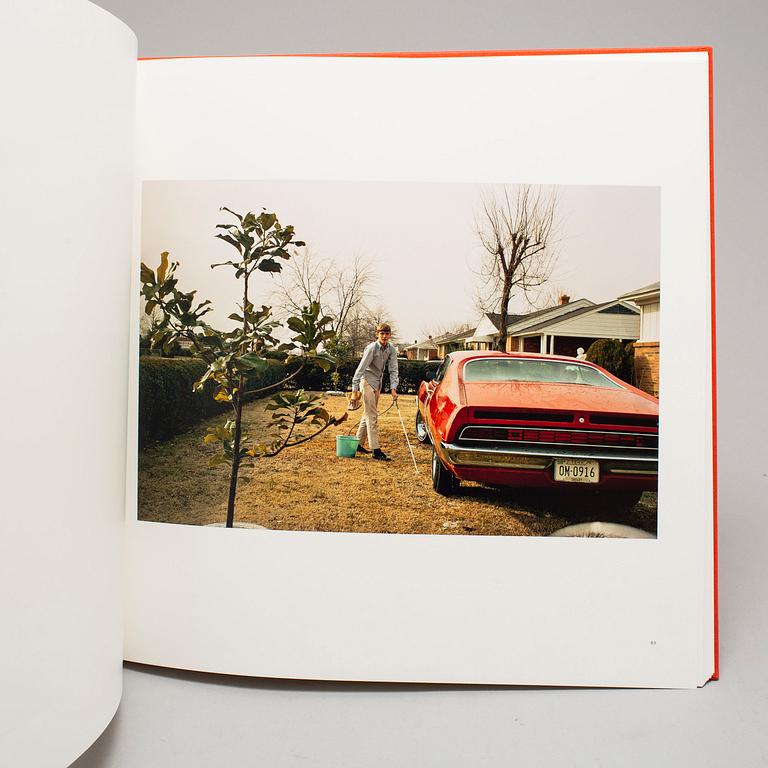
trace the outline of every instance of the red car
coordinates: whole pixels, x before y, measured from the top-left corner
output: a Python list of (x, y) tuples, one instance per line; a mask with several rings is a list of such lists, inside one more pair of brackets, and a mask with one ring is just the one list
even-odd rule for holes
[(416, 427), (418, 440), (433, 443), (432, 478), (434, 490), (446, 496), (458, 490), (460, 480), (525, 488), (582, 490), (593, 489), (624, 505), (636, 502), (643, 490), (657, 489), (658, 454), (658, 399), (624, 382), (593, 363), (552, 355), (492, 352), (456, 352), (448, 355), (432, 381), (420, 383)]

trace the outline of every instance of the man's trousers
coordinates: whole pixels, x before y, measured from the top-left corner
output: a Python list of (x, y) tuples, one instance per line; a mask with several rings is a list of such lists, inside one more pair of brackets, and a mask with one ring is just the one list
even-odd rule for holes
[(364, 413), (357, 431), (357, 437), (361, 447), (365, 442), (367, 436), (368, 447), (372, 450), (376, 449), (380, 447), (378, 430), (378, 414), (377, 410), (380, 391), (375, 389), (363, 378), (361, 381), (361, 386), (363, 409)]

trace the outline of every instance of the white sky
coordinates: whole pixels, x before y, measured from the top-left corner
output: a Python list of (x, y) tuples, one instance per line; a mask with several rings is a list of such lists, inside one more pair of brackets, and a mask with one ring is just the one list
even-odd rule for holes
[[(177, 272), (180, 290), (197, 290), (197, 299), (211, 299), (216, 310), (205, 317), (215, 327), (229, 328), (233, 323), (226, 319), (240, 300), (242, 288), (230, 268), (209, 269), (212, 263), (229, 260), (237, 254), (231, 246), (214, 238), (216, 224), (235, 220), (219, 208), (223, 205), (242, 214), (264, 208), (276, 214), (283, 225), (294, 224), (297, 239), (304, 240), (316, 258), (329, 258), (342, 267), (359, 254), (376, 263), (371, 305), (387, 307), (396, 339), (409, 342), (436, 330), (479, 319), (474, 297), (481, 280), (476, 273), (483, 253), (476, 232), (482, 194), (503, 189), (489, 185), (431, 183), (355, 182), (306, 182), (150, 181), (143, 184), (142, 260), (154, 269), (165, 249), (180, 266)], [(565, 292), (574, 300), (581, 298), (602, 302), (659, 279), (660, 189), (655, 187), (562, 186), (558, 188), (559, 239), (555, 269), (545, 293)], [(270, 303), (273, 276), (259, 272), (249, 288), (253, 304)], [(511, 300), (511, 310), (528, 311), (528, 305), (521, 295)]]

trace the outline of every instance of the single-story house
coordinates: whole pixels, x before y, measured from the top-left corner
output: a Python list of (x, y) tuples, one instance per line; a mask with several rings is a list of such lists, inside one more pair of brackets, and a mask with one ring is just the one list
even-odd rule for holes
[[(637, 340), (640, 332), (640, 318), (638, 309), (626, 301), (617, 300), (596, 304), (588, 299), (581, 299), (571, 302), (568, 296), (563, 296), (557, 305), (525, 314), (508, 315), (506, 350), (511, 352), (518, 351), (576, 356), (579, 346), (586, 351), (595, 340), (603, 338), (616, 338), (627, 342)], [(465, 344), (468, 349), (484, 350), (495, 349), (499, 334), (500, 315), (496, 313), (486, 313), (471, 336), (467, 338)]]
[(656, 282), (624, 294), (618, 299), (631, 302), (639, 306), (640, 316), (640, 330), (638, 340), (634, 343), (635, 379), (638, 387), (658, 397), (659, 391), (659, 331), (660, 309), (660, 282)]
[(616, 300), (597, 304), (584, 299), (561, 305), (516, 319), (508, 326), (507, 351), (525, 351), (576, 357), (578, 348), (586, 350), (597, 339), (618, 339), (624, 342), (634, 341), (639, 337), (640, 327), (639, 310), (627, 302)]
[(465, 348), (471, 350), (483, 351), (494, 349), (501, 322), (501, 314), (488, 312), (484, 314), (475, 330), (470, 336), (465, 339)]
[(428, 339), (422, 342), (415, 341), (412, 345), (406, 346), (403, 350), (408, 360), (420, 360), (422, 361), (438, 359), (438, 346), (433, 341), (430, 335)]
[(447, 333), (434, 337), (430, 336), (424, 341), (420, 342), (416, 341), (411, 345), (404, 348), (406, 358), (414, 360), (427, 360), (444, 359), (449, 352), (465, 349), (465, 340), (475, 332), (471, 328), (460, 331)]
[[(656, 315), (653, 314), (653, 285), (624, 295), (614, 300), (597, 304), (586, 298), (570, 301), (569, 296), (562, 296), (558, 305), (524, 314), (508, 315), (506, 350), (544, 354), (553, 354), (576, 357), (579, 347), (586, 351), (593, 342), (599, 339), (618, 339), (625, 343), (636, 342), (636, 361), (638, 351), (652, 350), (643, 346), (641, 336), (641, 323), (645, 322), (643, 333), (651, 333), (658, 328), (658, 283), (656, 287)], [(409, 359), (423, 360), (442, 359), (449, 352), (460, 349), (483, 351), (495, 349), (498, 341), (501, 318), (499, 313), (485, 313), (474, 329), (430, 338), (420, 343), (416, 342), (405, 350)], [(658, 390), (658, 363), (654, 380)], [(642, 320), (644, 311), (649, 311), (646, 320)]]
[(460, 331), (451, 333), (447, 333), (433, 339), (438, 348), (438, 359), (444, 359), (447, 354), (451, 352), (466, 349), (465, 341), (475, 333), (474, 329), (470, 328)]

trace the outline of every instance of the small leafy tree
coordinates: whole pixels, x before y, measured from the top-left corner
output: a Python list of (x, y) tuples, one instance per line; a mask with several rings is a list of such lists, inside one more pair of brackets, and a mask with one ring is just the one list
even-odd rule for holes
[[(218, 224), (216, 237), (233, 246), (237, 253), (233, 260), (215, 264), (211, 268), (229, 266), (242, 284), (242, 304), (228, 317), (239, 324), (233, 331), (223, 332), (208, 325), (203, 318), (212, 309), (210, 300), (196, 303), (196, 291), (184, 292), (177, 287), (176, 271), (180, 263), (169, 261), (169, 252), (163, 252), (156, 271), (141, 263), (141, 292), (146, 300), (145, 312), (148, 316), (159, 309), (161, 316), (151, 335), (151, 345), (167, 354), (181, 338), (189, 341), (195, 354), (207, 363), (207, 369), (193, 387), (198, 392), (209, 379), (215, 381), (214, 400), (231, 404), (231, 416), (221, 425), (209, 429), (203, 442), (220, 445), (222, 451), (211, 459), (211, 466), (229, 464), (230, 474), (226, 527), (233, 527), (238, 474), (241, 466), (255, 466), (255, 460), (276, 455), (285, 449), (311, 440), (331, 426), (341, 423), (346, 417), (334, 418), (324, 409), (318, 397), (302, 390), (274, 394), (266, 408), (272, 412), (271, 428), (258, 439), (244, 432), (242, 424), (243, 404), (249, 396), (262, 395), (283, 385), (298, 375), (310, 360), (327, 370), (334, 366), (334, 358), (319, 349), (333, 340), (332, 319), (322, 315), (319, 303), (312, 302), (285, 322), (294, 334), (289, 342), (280, 343), (273, 334), (280, 323), (272, 318), (271, 307), (263, 305), (257, 309), (250, 298), (251, 280), (256, 272), (277, 273), (292, 255), (288, 248), (303, 246), (303, 241), (295, 240), (294, 227), (281, 225), (275, 213), (268, 212), (239, 214), (227, 208), (221, 208), (238, 220), (236, 224)], [(267, 371), (289, 356), (301, 362), (289, 375), (267, 386), (258, 386)]]

